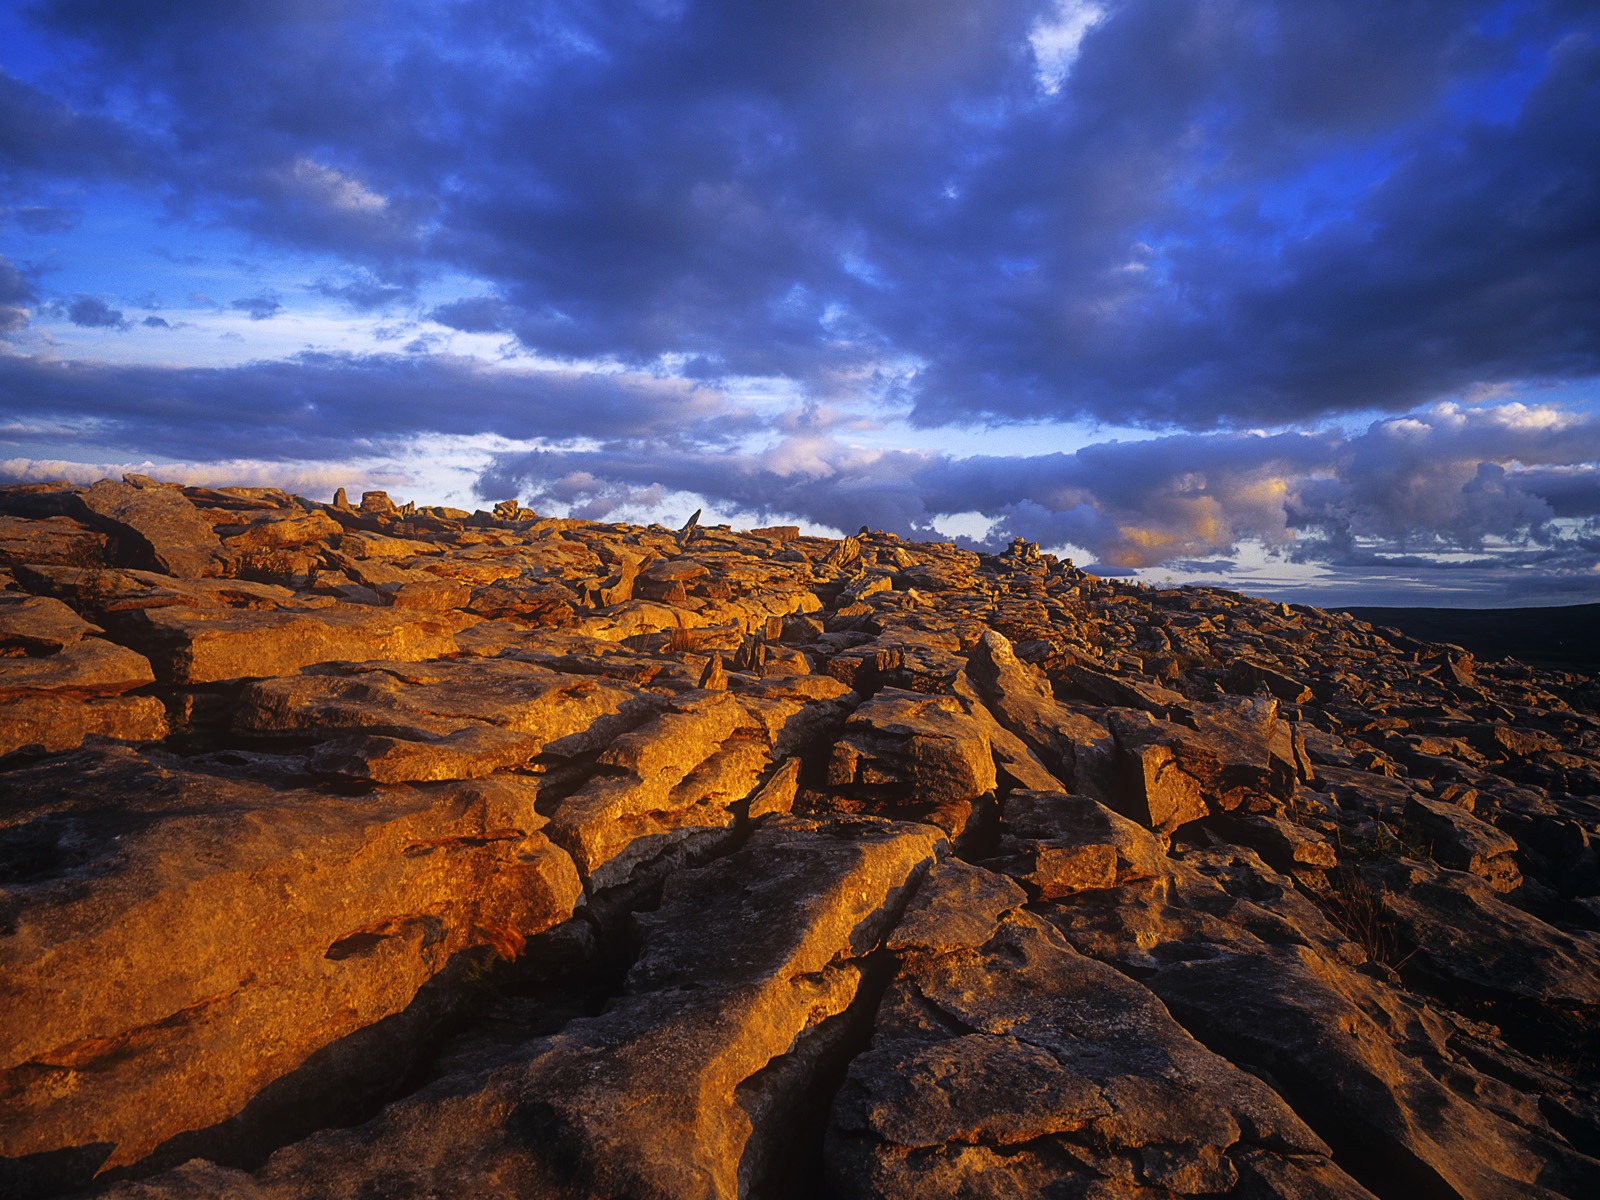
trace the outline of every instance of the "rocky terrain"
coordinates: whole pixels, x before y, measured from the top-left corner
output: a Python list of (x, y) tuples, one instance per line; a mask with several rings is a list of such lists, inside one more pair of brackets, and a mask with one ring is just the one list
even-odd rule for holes
[(508, 501), (489, 513), (395, 505), (381, 492), (324, 505), (272, 490), (181, 488), (132, 478), (0, 489), (0, 1194), (18, 1198), (93, 1193), (124, 1199), (398, 1197), (1594, 1197), (1600, 1188), (1600, 691), (1588, 678), (1490, 662), (1338, 615), (1209, 589), (1147, 589), (1096, 579), (1021, 542), (994, 557), (867, 532), (835, 542), (791, 529), (646, 528), (541, 518)]

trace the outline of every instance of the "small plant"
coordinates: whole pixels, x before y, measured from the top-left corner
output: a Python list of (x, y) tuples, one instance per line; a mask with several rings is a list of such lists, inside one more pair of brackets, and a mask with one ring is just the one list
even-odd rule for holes
[(1202, 669), (1215, 669), (1221, 665), (1215, 657), (1205, 650), (1176, 649), (1173, 653), (1174, 662), (1181, 673), (1186, 674)]
[(1532, 1022), (1534, 1039), (1539, 1046), (1538, 1057), (1557, 1074), (1567, 1079), (1591, 1077), (1600, 1069), (1600, 1024), (1593, 1015), (1581, 1009), (1555, 1006), (1541, 1010)]
[(1431, 836), (1414, 822), (1403, 818), (1393, 824), (1380, 820), (1372, 822), (1372, 832), (1347, 836), (1341, 831), (1337, 836), (1336, 848), (1341, 858), (1346, 857), (1364, 861), (1409, 857), (1421, 862), (1433, 863)]
[(107, 573), (107, 567), (114, 559), (118, 546), (113, 538), (102, 544), (81, 542), (73, 548), (65, 564), (77, 568), (80, 573), (71, 588), (71, 600), (80, 614), (91, 620), (96, 620), (103, 616), (113, 594), (112, 582)]
[(1329, 874), (1327, 891), (1315, 897), (1332, 923), (1350, 940), (1363, 948), (1371, 960), (1399, 971), (1417, 951), (1417, 947), (1408, 945), (1398, 926), (1385, 910), (1380, 896), (1355, 869), (1344, 867)]

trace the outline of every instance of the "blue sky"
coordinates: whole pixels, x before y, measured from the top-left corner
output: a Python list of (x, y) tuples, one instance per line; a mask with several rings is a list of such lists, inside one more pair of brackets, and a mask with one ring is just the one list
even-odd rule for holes
[(1540, 604), (1600, 599), (1600, 23), (1593, 4), (1310, 0), (856, 0), (849, 2), (222, 0), (37, 0), (0, 5), (0, 479), (93, 478), (131, 468), (190, 481), (277, 484), (320, 496), (341, 484), (467, 507), (514, 494), (540, 510), (608, 519), (680, 521), (694, 506), (739, 524), (796, 520), (818, 532), (873, 527), (993, 545), (1019, 533), (1111, 572), (1207, 581), (1332, 603)]

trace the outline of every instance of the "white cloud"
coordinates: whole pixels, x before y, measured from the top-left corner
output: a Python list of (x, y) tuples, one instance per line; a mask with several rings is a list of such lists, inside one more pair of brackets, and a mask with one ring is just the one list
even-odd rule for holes
[(324, 206), (352, 214), (371, 214), (381, 212), (387, 205), (386, 199), (352, 176), (309, 158), (301, 157), (294, 162), (289, 172), (298, 192), (303, 196)]
[(159, 462), (151, 460), (112, 462), (87, 462), (58, 459), (13, 458), (0, 461), (0, 481), (11, 483), (62, 481), (87, 485), (102, 479), (118, 479), (129, 472), (189, 486), (232, 487), (274, 487), (312, 497), (330, 496), (341, 485), (353, 492), (402, 486), (409, 481), (403, 473), (369, 464), (299, 464), (237, 459), (208, 462)]
[(1048, 17), (1042, 17), (1030, 28), (1029, 39), (1036, 62), (1035, 78), (1041, 91), (1048, 95), (1059, 93), (1080, 53), (1082, 41), (1091, 29), (1102, 22), (1108, 14), (1107, 8), (1093, 0), (1057, 0), (1054, 12)]

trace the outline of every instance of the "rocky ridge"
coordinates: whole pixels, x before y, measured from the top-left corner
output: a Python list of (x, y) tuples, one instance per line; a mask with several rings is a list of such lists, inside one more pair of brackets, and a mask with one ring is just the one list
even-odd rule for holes
[(792, 529), (650, 528), (542, 518), (508, 501), (489, 513), (396, 505), (380, 492), (324, 505), (265, 488), (191, 489), (132, 477), (0, 489), (0, 1191), (16, 1197), (867, 1197), (1587, 1197), (1600, 1191), (1600, 690), (1585, 677), (1488, 662), (1341, 615), (1204, 588), (1148, 589), (1095, 578), (1020, 541), (996, 557), (874, 533), (828, 541)]

